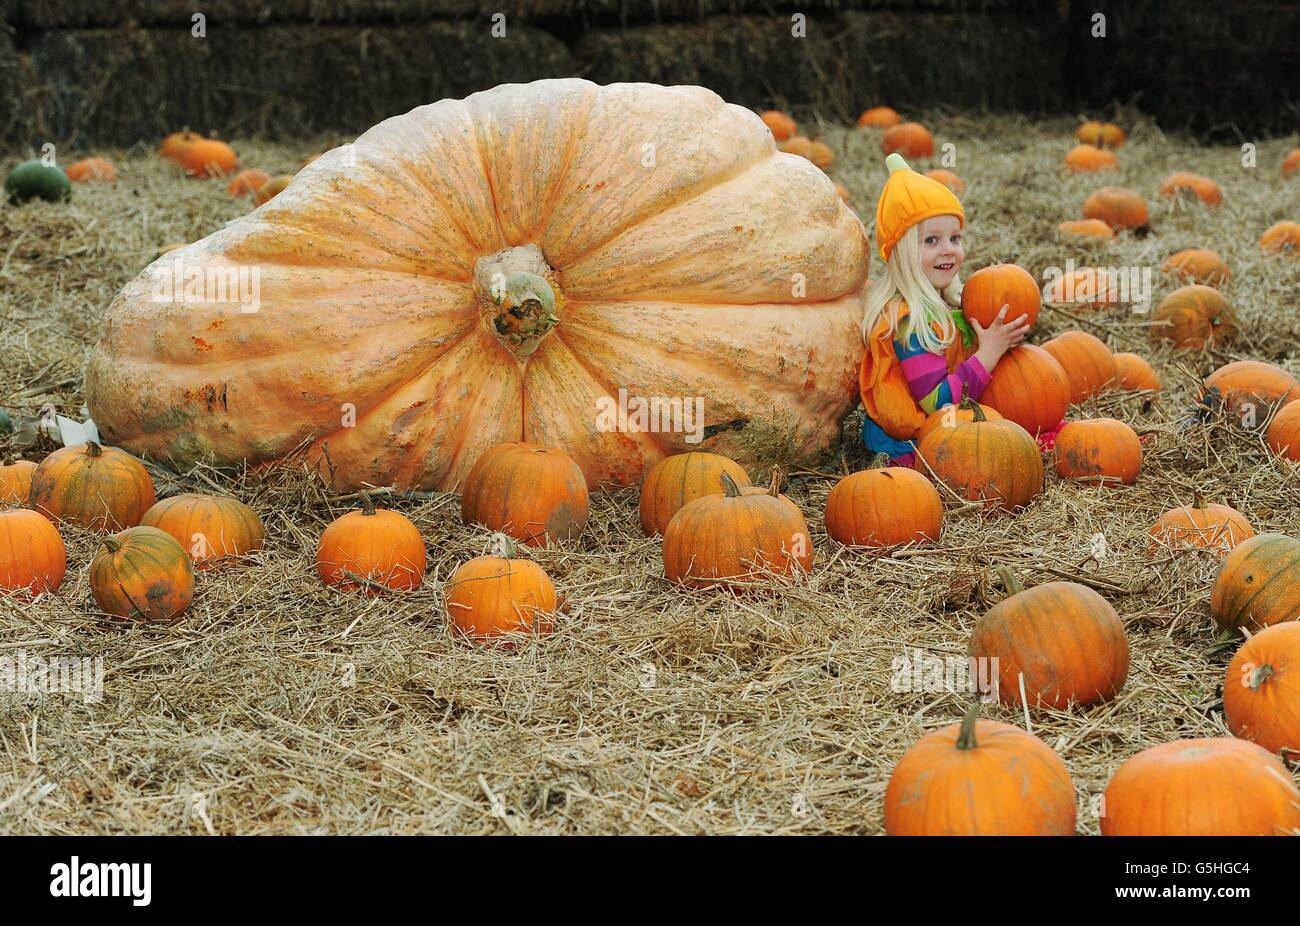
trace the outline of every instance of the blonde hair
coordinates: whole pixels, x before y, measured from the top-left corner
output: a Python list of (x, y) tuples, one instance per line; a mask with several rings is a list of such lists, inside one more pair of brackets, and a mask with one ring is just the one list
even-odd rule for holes
[(934, 353), (946, 350), (958, 333), (950, 311), (960, 304), (961, 283), (957, 276), (942, 292), (938, 291), (925, 275), (921, 266), (920, 223), (907, 229), (895, 246), (886, 265), (886, 277), (873, 283), (868, 292), (862, 326), (863, 340), (869, 340), (881, 317), (889, 312), (891, 335), (897, 335), (902, 301), (910, 308), (905, 341), (915, 334), (924, 350)]

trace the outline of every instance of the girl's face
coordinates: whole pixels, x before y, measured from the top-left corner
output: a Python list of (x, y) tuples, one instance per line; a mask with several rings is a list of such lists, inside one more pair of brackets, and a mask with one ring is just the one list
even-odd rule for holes
[(921, 265), (926, 277), (937, 290), (942, 291), (955, 279), (964, 258), (964, 250), (961, 243), (961, 227), (956, 215), (941, 215), (924, 220), (919, 226)]

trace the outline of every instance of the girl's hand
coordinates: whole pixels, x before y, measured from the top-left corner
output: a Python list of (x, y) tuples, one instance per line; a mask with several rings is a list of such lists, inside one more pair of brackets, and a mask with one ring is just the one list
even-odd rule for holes
[(969, 320), (970, 325), (977, 331), (979, 346), (976, 355), (986, 370), (990, 371), (1007, 351), (1021, 343), (1027, 335), (1029, 324), (1027, 315), (1022, 315), (1013, 321), (1007, 323), (1004, 318), (1011, 307), (1005, 304), (988, 327), (984, 327), (976, 320)]

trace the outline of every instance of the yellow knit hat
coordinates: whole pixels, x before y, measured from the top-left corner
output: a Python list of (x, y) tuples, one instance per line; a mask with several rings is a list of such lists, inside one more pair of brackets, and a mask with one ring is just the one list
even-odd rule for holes
[(961, 203), (950, 189), (941, 183), (912, 170), (900, 154), (894, 152), (885, 159), (890, 172), (882, 191), (876, 212), (876, 235), (882, 257), (888, 260), (896, 244), (910, 227), (931, 217), (942, 215), (955, 215), (964, 228), (964, 213)]

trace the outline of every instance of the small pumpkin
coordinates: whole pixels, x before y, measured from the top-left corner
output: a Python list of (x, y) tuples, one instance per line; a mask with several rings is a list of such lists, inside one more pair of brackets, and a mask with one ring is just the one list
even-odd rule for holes
[(1190, 248), (1178, 252), (1168, 257), (1161, 268), (1166, 272), (1173, 273), (1197, 283), (1219, 286), (1227, 282), (1230, 277), (1230, 269), (1222, 257), (1212, 250), (1201, 248)]
[(407, 590), (419, 587), (425, 575), (427, 556), (423, 539), (417, 527), (401, 512), (376, 508), (367, 493), (361, 492), (362, 510), (348, 512), (329, 524), (320, 536), (316, 557), (317, 571), (323, 583), (347, 591), (363, 589), (370, 598), (380, 593), (377, 585), (397, 590)]
[(1300, 223), (1292, 221), (1279, 221), (1264, 232), (1260, 239), (1261, 250), (1268, 254), (1288, 254), (1293, 258), (1300, 257)]
[(1163, 512), (1149, 530), (1151, 541), (1149, 547), (1152, 553), (1162, 546), (1191, 547), (1213, 550), (1223, 555), (1254, 535), (1254, 530), (1247, 517), (1228, 505), (1208, 503), (1198, 491), (1192, 505), (1181, 505)]
[(1131, 352), (1114, 353), (1116, 368), (1116, 385), (1118, 389), (1129, 391), (1147, 390), (1161, 391), (1160, 379), (1148, 361), (1139, 355)]
[(173, 537), (160, 529), (147, 526), (136, 526), (104, 538), (90, 565), (90, 584), (92, 595), (101, 609), (110, 614), (139, 621), (162, 621), (171, 619), (182, 613), (191, 603), (194, 590), (194, 571), (189, 557)]
[(1046, 299), (1050, 305), (1067, 305), (1095, 310), (1112, 307), (1118, 305), (1120, 295), (1118, 286), (1111, 272), (1105, 269), (1086, 267), (1062, 274), (1047, 290)]
[(982, 501), (986, 508), (1010, 511), (1023, 507), (1042, 491), (1044, 474), (1042, 459), (1036, 442), (1023, 427), (1011, 420), (988, 420), (978, 405), (968, 399), (962, 404), (973, 412), (973, 419), (950, 428), (936, 428), (917, 446), (917, 453), (934, 472), (936, 476), (961, 497), (971, 501)]
[(972, 273), (963, 286), (961, 296), (961, 310), (965, 319), (977, 321), (986, 328), (991, 325), (1004, 305), (1010, 306), (1003, 321), (1010, 322), (1025, 314), (1031, 326), (1035, 324), (1041, 311), (1042, 299), (1038, 285), (1029, 272), (1016, 264), (994, 264)]
[(1176, 198), (1184, 191), (1189, 191), (1207, 205), (1216, 207), (1222, 203), (1223, 197), (1221, 189), (1216, 182), (1205, 176), (1189, 172), (1179, 171), (1170, 175), (1163, 181), (1159, 190), (1160, 195), (1167, 198)]
[(48, 519), (33, 511), (21, 509), (0, 512), (0, 591), (5, 593), (24, 591), (33, 595), (58, 589), (62, 583), (66, 569), (66, 548), (58, 531)]
[(931, 157), (934, 152), (934, 141), (930, 132), (923, 126), (915, 122), (906, 122), (888, 127), (884, 133), (881, 146), (884, 154), (900, 153), (908, 160)]
[(1236, 316), (1226, 298), (1215, 287), (1199, 284), (1194, 284), (1176, 289), (1161, 300), (1152, 316), (1151, 336), (1155, 339), (1167, 341), (1177, 349), (1200, 349), (1210, 342), (1225, 342), (1234, 339), (1237, 333)]
[(1261, 361), (1246, 360), (1228, 363), (1214, 371), (1204, 382), (1201, 399), (1212, 405), (1223, 407), (1232, 417), (1242, 421), (1249, 420), (1253, 411), (1255, 421), (1262, 423), (1267, 417), (1268, 408), (1275, 404), (1285, 405), (1300, 398), (1300, 380), (1280, 367)]
[(962, 721), (920, 738), (899, 761), (892, 772), (885, 792), (884, 821), (887, 836), (1067, 836), (1075, 834), (1075, 791), (1064, 761), (1040, 739), (1011, 724), (978, 720), (978, 707), (972, 707)]
[(576, 540), (585, 529), (589, 512), (589, 495), (584, 475), (574, 460), (562, 450), (525, 442), (512, 442), (493, 446), (483, 453), (468, 474), (462, 487), (461, 512), (464, 524), (479, 523), (531, 546), (544, 546), (555, 542)]
[[(1256, 743), (1275, 754), (1283, 752), (1290, 758), (1300, 755), (1300, 622), (1287, 621), (1269, 626), (1251, 637), (1240, 647), (1228, 666), (1223, 684), (1224, 721), (1233, 735)], [(1293, 664), (1297, 670), (1296, 678), (1289, 674)]]
[(1080, 144), (1072, 149), (1066, 155), (1064, 161), (1067, 170), (1078, 173), (1118, 169), (1118, 161), (1116, 157), (1111, 151), (1089, 144)]
[(242, 197), (255, 194), (271, 179), (268, 173), (260, 169), (250, 168), (241, 171), (233, 177), (227, 187), (227, 193), (233, 197)]
[(838, 481), (829, 494), (825, 506), (825, 527), (829, 537), (846, 546), (888, 547), (911, 543), (935, 542), (939, 539), (943, 520), (943, 505), (937, 490), (925, 476), (913, 469), (887, 465), (889, 457), (881, 453), (875, 460), (872, 468), (851, 474)]
[(975, 420), (976, 407), (986, 420), (1000, 420), (1004, 417), (990, 406), (976, 403), (972, 400), (966, 400), (958, 405), (947, 405), (928, 415), (913, 440), (918, 445), (933, 431), (940, 428), (952, 428), (961, 423)]
[(543, 568), (533, 561), (516, 558), (513, 544), (506, 535), (497, 532), (493, 537), (494, 553), (476, 557), (462, 564), (449, 579), (446, 586), (447, 613), (450, 624), (467, 637), (480, 641), (528, 633), (548, 634), (553, 630), (554, 615), (557, 610), (557, 595), (552, 581)]
[(263, 205), (285, 190), (293, 179), (293, 175), (280, 175), (268, 180), (253, 192), (253, 199), (256, 206)]
[(230, 146), (223, 142), (212, 139), (203, 139), (189, 146), (181, 155), (180, 162), (188, 175), (195, 177), (219, 177), (233, 174), (238, 168), (238, 157)]
[(1130, 650), (1124, 627), (1112, 606), (1097, 591), (1075, 582), (1053, 581), (1027, 589), (1003, 566), (997, 571), (1008, 593), (977, 622), (968, 649), (972, 657), (997, 660), (998, 698), (1005, 705), (1018, 707), (1027, 701), (1031, 708), (1065, 709), (1070, 703), (1085, 706), (1113, 697), (1125, 685), (1130, 663)]
[(1101, 393), (1112, 387), (1116, 379), (1117, 373), (1113, 355), (1107, 346), (1092, 334), (1079, 330), (1070, 330), (1044, 343), (1043, 348), (1060, 362), (1067, 375), (1070, 386), (1070, 404), (1076, 404)]
[(640, 521), (643, 532), (648, 536), (662, 535), (672, 517), (686, 504), (701, 496), (722, 492), (721, 474), (726, 471), (740, 487), (750, 486), (751, 481), (743, 466), (724, 456), (705, 452), (689, 452), (665, 457), (650, 468), (642, 485), (639, 504)]
[[(1266, 442), (1273, 452), (1290, 460), (1300, 462), (1300, 401), (1291, 401), (1280, 409), (1274, 417), (1266, 433)], [(4, 468), (0, 468), (1, 475)], [(0, 481), (4, 476), (0, 475)]]
[(1135, 483), (1142, 464), (1142, 448), (1137, 434), (1129, 425), (1113, 418), (1099, 418), (1069, 422), (1058, 434), (1055, 441), (1056, 469), (1061, 478), (1093, 485), (1112, 486)]
[(1281, 171), (1284, 177), (1290, 176), (1300, 172), (1300, 148), (1296, 148), (1291, 150), (1284, 159), (1281, 167)]
[(30, 160), (15, 166), (5, 181), (4, 190), (9, 203), (19, 204), (35, 199), (53, 202), (69, 198), (71, 194), (71, 183), (65, 171), (56, 165), (48, 165), (40, 160)]
[(1098, 219), (1085, 219), (1079, 220), (1064, 221), (1059, 224), (1058, 229), (1064, 234), (1070, 237), (1104, 239), (1112, 239), (1116, 236), (1114, 230), (1106, 223)]
[(1139, 194), (1130, 189), (1115, 187), (1104, 187), (1091, 194), (1085, 201), (1083, 207), (1084, 218), (1094, 218), (1105, 222), (1118, 232), (1127, 229), (1144, 230), (1149, 227), (1149, 216), (1147, 206)]
[(1251, 537), (1238, 544), (1225, 559), (1211, 589), (1210, 606), (1211, 614), (1221, 629), (1230, 630), (1243, 627), (1255, 631), (1277, 623), (1300, 620), (1300, 540), (1280, 533), (1267, 533)]
[(49, 454), (33, 471), (29, 497), (29, 506), (54, 521), (66, 521), (94, 530), (118, 530), (139, 525), (144, 513), (155, 503), (155, 489), (149, 473), (135, 457), (118, 448), (104, 447), (93, 441), (81, 445), (63, 447)]
[(161, 156), (178, 164), (182, 164), (182, 159), (186, 151), (204, 138), (201, 134), (187, 130), (183, 130), (168, 135), (160, 145), (159, 152)]
[(1175, 740), (1145, 749), (1121, 764), (1104, 791), (1104, 809), (1099, 822), (1103, 836), (1264, 836), (1293, 834), (1300, 830), (1300, 793), (1280, 760), (1259, 745), (1230, 737)]
[(206, 570), (227, 561), (261, 549), (264, 539), (264, 527), (260, 518), (244, 503), (234, 498), (185, 493), (157, 501), (144, 515), (140, 523), (162, 529), (182, 544), (197, 569)]
[(777, 144), (778, 149), (783, 152), (797, 155), (806, 159), (812, 160), (813, 149), (811, 140), (804, 136), (800, 135), (795, 135)]
[(834, 155), (831, 149), (827, 145), (820, 141), (812, 141), (810, 145), (810, 150), (809, 159), (818, 167), (824, 169), (830, 166), (834, 160)]
[(958, 196), (964, 194), (967, 185), (955, 172), (942, 168), (936, 168), (925, 172), (925, 176), (940, 182)]
[(887, 128), (899, 124), (902, 120), (898, 112), (887, 106), (880, 106), (867, 109), (861, 113), (858, 119), (858, 127)]
[(28, 506), (32, 477), (37, 468), (37, 463), (25, 460), (17, 460), (9, 465), (0, 465), (0, 503), (12, 503), (23, 506)]
[(793, 576), (810, 571), (815, 555), (806, 522), (798, 507), (775, 491), (744, 493), (726, 471), (719, 477), (724, 493), (705, 495), (688, 503), (674, 515), (664, 532), (663, 551), (665, 577), (673, 582), (698, 589), (718, 585), (736, 590), (766, 580), (770, 576)]
[(1118, 148), (1126, 142), (1126, 134), (1120, 127), (1112, 123), (1096, 121), (1087, 121), (1078, 127), (1076, 131), (1076, 137), (1080, 143), (1101, 147)]
[(97, 156), (77, 161), (69, 165), (66, 171), (69, 180), (74, 183), (89, 182), (116, 182), (117, 177), (115, 169), (111, 162)]
[(796, 122), (787, 114), (781, 111), (769, 110), (760, 113), (760, 118), (771, 131), (777, 142), (788, 140), (798, 134), (798, 128)]
[(1055, 428), (1062, 420), (1070, 402), (1070, 382), (1065, 370), (1055, 358), (1040, 346), (1023, 343), (1004, 354), (991, 373), (991, 380), (980, 398), (983, 404), (994, 408), (1007, 419), (1013, 421), (1033, 435)]

